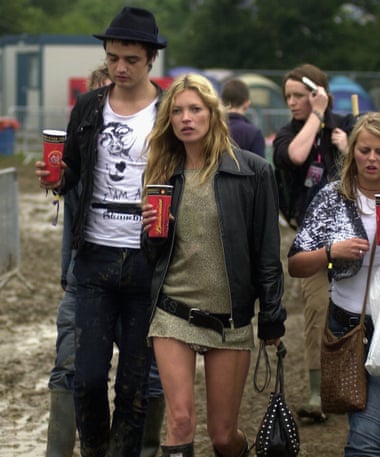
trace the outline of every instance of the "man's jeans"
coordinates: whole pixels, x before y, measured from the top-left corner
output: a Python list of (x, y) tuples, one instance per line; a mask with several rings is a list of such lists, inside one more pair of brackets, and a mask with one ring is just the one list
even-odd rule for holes
[[(345, 457), (380, 457), (380, 418), (379, 414), (380, 408), (380, 378), (368, 375), (367, 396), (367, 405), (365, 410), (349, 414), (349, 431), (347, 443), (345, 447)], [(330, 315), (329, 318), (329, 327), (336, 336), (341, 336), (351, 329), (343, 326)], [(372, 320), (367, 318), (366, 321), (366, 335), (368, 339), (367, 351), (368, 350), (373, 331)]]
[[(75, 371), (74, 380), (74, 395), (78, 428), (81, 444), (81, 457), (138, 457), (141, 449), (147, 403), (147, 384), (152, 351), (147, 347), (147, 336), (151, 308), (150, 303), (150, 289), (152, 269), (140, 250), (108, 247), (87, 243), (78, 252), (73, 270), (77, 280), (76, 337)], [(118, 364), (115, 385), (115, 407), (110, 428), (110, 409), (108, 399), (108, 378), (113, 350), (115, 324), (120, 317), (121, 333)]]
[(76, 293), (76, 281), (73, 275), (73, 268), (74, 260), (72, 256), (66, 277), (67, 281), (66, 288), (58, 310), (57, 321), (56, 357), (54, 366), (51, 372), (49, 383), (49, 390), (68, 392), (73, 390), (74, 366), (75, 342), (74, 330), (75, 332), (75, 315)]

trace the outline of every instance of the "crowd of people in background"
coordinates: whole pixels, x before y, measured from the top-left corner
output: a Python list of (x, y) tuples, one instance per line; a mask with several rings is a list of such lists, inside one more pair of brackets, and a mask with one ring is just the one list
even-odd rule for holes
[[(168, 44), (160, 37), (154, 15), (143, 8), (125, 7), (114, 18), (105, 32), (94, 36), (103, 43), (106, 62), (89, 75), (88, 92), (79, 97), (73, 108), (67, 128), (60, 179), (52, 184), (44, 180), (48, 174), (43, 161), (36, 162), (36, 174), (43, 189), (64, 195), (65, 203), (62, 251), (62, 286), (64, 293), (57, 315), (57, 356), (49, 381), (51, 398), (46, 457), (72, 457), (77, 430), (82, 457), (155, 457), (161, 446), (161, 457), (194, 457), (197, 417), (194, 383), (197, 357), (203, 356), (207, 397), (207, 430), (215, 457), (248, 457), (251, 445), (238, 418), (254, 345), (253, 322), (257, 322), (258, 339), (277, 347), (285, 333), (286, 310), (283, 304), (283, 268), (280, 256), (279, 201), (274, 167), (292, 175), (298, 191), (294, 204), (296, 227), (288, 258), (289, 275), (303, 278), (305, 362), (310, 390), (309, 398), (297, 408), (298, 419), (319, 423), (328, 419), (322, 407), (320, 393), (320, 345), (323, 326), (328, 313), (330, 327), (337, 335), (346, 333), (358, 319), (371, 247), (376, 243), (375, 194), (380, 193), (380, 113), (367, 113), (358, 118), (335, 114), (326, 73), (308, 62), (284, 73), (282, 92), (290, 113), (290, 121), (276, 132), (273, 147), (273, 165), (267, 160), (264, 132), (245, 115), (252, 102), (248, 85), (234, 77), (223, 83), (220, 96), (206, 76), (191, 73), (178, 76), (165, 92), (149, 78), (155, 58)], [(380, 379), (369, 375), (367, 409), (349, 415), (349, 432), (344, 452), (346, 457), (380, 456)], [(146, 199), (145, 185), (173, 185), (168, 237), (160, 239), (149, 237), (149, 228), (157, 220), (157, 211)], [(115, 343), (119, 350), (112, 408), (108, 398), (109, 371)], [(367, 308), (367, 341), (373, 337), (372, 310)], [(163, 441), (159, 439), (166, 410), (166, 428)], [(375, 253), (374, 266), (380, 266), (380, 252)], [(333, 273), (326, 268), (333, 259)]]

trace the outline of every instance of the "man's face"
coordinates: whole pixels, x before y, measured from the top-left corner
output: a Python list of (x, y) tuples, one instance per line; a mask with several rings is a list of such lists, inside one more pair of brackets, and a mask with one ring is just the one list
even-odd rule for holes
[(126, 45), (119, 41), (112, 41), (108, 40), (106, 43), (106, 60), (110, 77), (117, 87), (122, 88), (129, 89), (134, 87), (147, 78), (149, 73), (149, 62), (147, 59), (147, 54), (145, 48), (139, 44), (130, 44)]

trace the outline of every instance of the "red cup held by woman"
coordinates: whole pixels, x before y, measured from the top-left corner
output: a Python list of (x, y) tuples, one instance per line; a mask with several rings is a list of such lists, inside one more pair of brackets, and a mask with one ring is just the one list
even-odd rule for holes
[(61, 176), (61, 162), (64, 144), (66, 137), (66, 132), (59, 130), (45, 129), (42, 131), (43, 141), (43, 160), (45, 163), (45, 169), (50, 171), (49, 175), (44, 177), (43, 180), (44, 182), (53, 183), (59, 181)]
[(147, 185), (147, 202), (155, 208), (157, 212), (157, 218), (150, 228), (148, 232), (149, 237), (165, 238), (168, 236), (169, 218), (172, 196), (173, 186), (169, 185)]

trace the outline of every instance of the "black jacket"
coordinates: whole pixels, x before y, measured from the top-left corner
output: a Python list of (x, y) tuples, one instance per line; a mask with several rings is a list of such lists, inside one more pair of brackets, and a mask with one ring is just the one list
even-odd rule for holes
[[(289, 174), (289, 181), (293, 181), (296, 188), (297, 201), (295, 203), (297, 224), (301, 225), (307, 207), (316, 193), (327, 183), (337, 179), (337, 165), (340, 157), (340, 153), (336, 146), (332, 143), (331, 138), (332, 131), (337, 127), (349, 133), (353, 127), (354, 119), (352, 115), (340, 115), (332, 112), (329, 108), (325, 114), (325, 124), (318, 134), (307, 159), (302, 165), (295, 165), (290, 159), (288, 150), (290, 144), (305, 124), (305, 121), (292, 119), (289, 123), (282, 127), (276, 135), (273, 144), (273, 161), (276, 168), (284, 170)], [(304, 185), (305, 179), (309, 168), (312, 163), (317, 161), (318, 156), (324, 168), (324, 174), (319, 184), (309, 188)]]
[(245, 149), (255, 153), (265, 158), (265, 140), (262, 131), (258, 128), (243, 115), (236, 112), (228, 112), (228, 125), (231, 136), (235, 142), (241, 149)]
[[(65, 193), (77, 184), (80, 179), (82, 186), (82, 190), (79, 201), (78, 208), (73, 224), (73, 248), (79, 248), (83, 242), (85, 223), (93, 192), (94, 178), (94, 169), (97, 158), (97, 140), (99, 132), (103, 125), (103, 110), (107, 95), (112, 85), (109, 85), (84, 94), (79, 97), (72, 111), (67, 130), (67, 137), (63, 154), (63, 160), (68, 166), (64, 173), (64, 181), (59, 193)], [(160, 99), (162, 95), (162, 90), (155, 84)]]
[[(268, 339), (281, 337), (285, 333), (284, 322), (287, 313), (281, 303), (283, 291), (283, 273), (280, 258), (280, 238), (278, 224), (278, 197), (272, 168), (264, 159), (247, 151), (235, 150), (240, 169), (229, 155), (224, 155), (216, 173), (214, 188), (229, 286), (231, 306), (231, 317), (235, 327), (241, 327), (249, 324), (254, 314), (254, 305), (257, 298), (260, 302), (260, 310), (258, 320), (259, 338)], [(168, 240), (150, 239), (144, 231), (142, 235), (142, 248), (155, 266), (152, 285), (152, 299), (155, 306), (167, 272), (175, 243), (175, 222), (170, 221)], [(181, 200), (184, 181), (183, 169), (176, 172), (169, 181), (174, 187), (171, 213), (176, 216)]]

